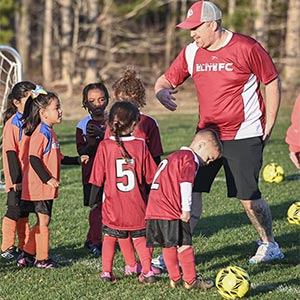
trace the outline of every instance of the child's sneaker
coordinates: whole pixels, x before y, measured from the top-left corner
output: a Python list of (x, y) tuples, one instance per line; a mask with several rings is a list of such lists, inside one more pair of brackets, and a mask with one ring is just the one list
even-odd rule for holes
[(84, 245), (84, 248), (88, 249), (90, 253), (91, 253), (96, 256), (100, 256), (102, 253), (102, 249), (101, 245), (99, 246), (94, 245), (91, 243), (86, 241)]
[(9, 247), (7, 250), (4, 251), (1, 251), (1, 254), (0, 254), (2, 258), (9, 260), (13, 259), (17, 259), (20, 254), (17, 250), (18, 249), (14, 246)]
[(102, 274), (100, 276), (100, 280), (106, 281), (115, 282), (117, 281), (113, 274), (109, 272), (102, 272)]
[(182, 284), (182, 279), (180, 278), (179, 280), (175, 281), (171, 279), (170, 280), (169, 286), (174, 289), (175, 288), (176, 288), (180, 285)]
[(156, 281), (153, 271), (150, 271), (146, 274), (141, 273), (139, 276), (139, 281), (148, 285), (152, 284)]
[(46, 259), (48, 260), (35, 260), (34, 265), (34, 267), (39, 268), (43, 268), (47, 269), (54, 268), (58, 268), (59, 266), (58, 264), (51, 259)]
[(156, 267), (152, 265), (151, 266), (151, 271), (155, 274), (153, 275), (158, 275), (162, 273), (164, 271), (160, 268)]
[(279, 259), (283, 259), (284, 255), (281, 251), (278, 244), (275, 242), (260, 242), (259, 246), (256, 253), (249, 261), (250, 264), (254, 264), (262, 262), (266, 262)]
[(151, 262), (153, 266), (159, 268), (163, 270), (167, 268), (166, 267), (163, 256), (162, 254), (160, 255), (156, 258), (153, 258)]
[(184, 281), (183, 283), (183, 287), (188, 290), (192, 289), (199, 288), (203, 290), (206, 290), (212, 288), (214, 285), (214, 281), (210, 279), (205, 279), (201, 277), (198, 277), (192, 284), (188, 284), (188, 283)]
[(24, 252), (25, 251), (22, 251), (17, 260), (17, 266), (20, 267), (33, 267), (35, 262), (35, 258), (34, 256)]
[(125, 274), (126, 276), (133, 275), (137, 275), (141, 273), (142, 267), (140, 263), (136, 263), (136, 265), (132, 267), (133, 266), (126, 265), (125, 268)]

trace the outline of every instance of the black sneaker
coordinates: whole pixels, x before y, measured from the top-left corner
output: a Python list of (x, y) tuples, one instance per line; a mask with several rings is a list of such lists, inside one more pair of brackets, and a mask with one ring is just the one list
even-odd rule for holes
[(100, 256), (102, 253), (102, 248), (101, 244), (100, 246), (93, 245), (93, 244), (89, 242), (85, 242), (84, 247), (85, 248), (89, 250), (89, 252), (96, 256)]
[(35, 257), (34, 256), (27, 253), (23, 251), (22, 251), (17, 260), (17, 266), (20, 267), (33, 267), (35, 261)]
[(46, 260), (35, 260), (34, 265), (34, 267), (39, 268), (46, 268), (44, 269), (56, 268), (60, 267), (60, 265), (51, 259), (50, 258)]
[(20, 254), (15, 246), (13, 246), (9, 247), (6, 251), (1, 251), (1, 254), (0, 254), (2, 258), (9, 260), (13, 259), (17, 259)]

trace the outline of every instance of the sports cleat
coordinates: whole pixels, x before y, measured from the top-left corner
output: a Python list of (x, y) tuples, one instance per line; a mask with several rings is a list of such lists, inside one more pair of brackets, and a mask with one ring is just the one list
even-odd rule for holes
[(183, 284), (183, 288), (189, 290), (197, 288), (199, 288), (203, 290), (206, 290), (212, 288), (214, 285), (214, 280), (210, 279), (205, 279), (201, 277), (199, 277), (195, 279), (195, 280), (192, 284), (188, 284), (188, 283), (184, 281)]
[(112, 282), (116, 282), (117, 281), (114, 275), (110, 272), (102, 272), (102, 274), (100, 276), (100, 280)]
[(136, 263), (134, 267), (127, 265), (125, 267), (125, 274), (126, 276), (133, 275), (137, 275), (141, 273), (142, 267), (140, 263)]
[(284, 255), (281, 251), (278, 244), (275, 242), (261, 242), (258, 248), (256, 253), (249, 261), (250, 264), (254, 264), (264, 262), (266, 262), (279, 259), (283, 259)]
[(23, 250), (22, 252), (19, 256), (17, 260), (17, 266), (20, 267), (33, 267), (35, 262), (35, 260), (34, 256), (24, 252)]
[(162, 271), (166, 271), (166, 267), (163, 257), (162, 253), (161, 256), (160, 254), (157, 258), (153, 258), (151, 262), (152, 263), (152, 267), (153, 266), (162, 270)]
[(156, 281), (153, 271), (149, 271), (147, 274), (143, 274), (143, 273), (140, 274), (138, 280), (139, 278), (139, 281), (148, 285), (154, 284), (153, 283)]
[(15, 259), (17, 259), (20, 254), (16, 248), (15, 246), (13, 246), (9, 247), (6, 251), (1, 251), (1, 257), (8, 260)]
[(52, 268), (58, 268), (59, 266), (58, 264), (51, 259), (46, 259), (48, 260), (35, 260), (34, 265), (34, 267), (39, 268), (49, 269)]
[(160, 268), (156, 267), (152, 265), (151, 266), (151, 271), (155, 274), (153, 275), (158, 275), (162, 273), (164, 271)]
[(175, 281), (171, 279), (170, 280), (169, 286), (174, 289), (175, 288), (176, 288), (180, 285), (182, 284), (182, 279), (180, 278), (179, 280)]
[(102, 249), (101, 245), (99, 246), (93, 245), (93, 244), (89, 242), (85, 242), (84, 247), (85, 248), (89, 250), (89, 252), (96, 256), (100, 256), (102, 253)]

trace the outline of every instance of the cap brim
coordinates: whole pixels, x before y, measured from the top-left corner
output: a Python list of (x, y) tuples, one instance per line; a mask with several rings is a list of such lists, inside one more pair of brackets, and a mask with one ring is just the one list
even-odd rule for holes
[(184, 21), (180, 23), (175, 26), (182, 29), (192, 29), (198, 27), (205, 22), (190, 22)]

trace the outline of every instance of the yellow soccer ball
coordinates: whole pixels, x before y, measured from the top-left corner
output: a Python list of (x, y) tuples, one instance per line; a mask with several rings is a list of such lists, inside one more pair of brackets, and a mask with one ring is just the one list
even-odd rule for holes
[(218, 292), (223, 298), (228, 299), (237, 299), (241, 298), (249, 291), (250, 287), (250, 280), (249, 276), (245, 270), (239, 267), (235, 266), (228, 266), (228, 267), (221, 269), (218, 273), (216, 277), (216, 285)]
[(295, 225), (300, 225), (300, 202), (294, 202), (289, 208), (287, 214), (287, 218), (289, 223)]
[(284, 179), (284, 171), (282, 167), (276, 163), (268, 163), (264, 168), (262, 174), (264, 180), (269, 183), (279, 183), (283, 181)]

